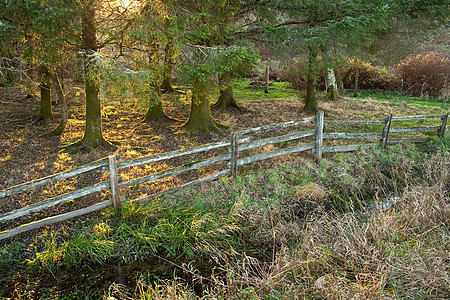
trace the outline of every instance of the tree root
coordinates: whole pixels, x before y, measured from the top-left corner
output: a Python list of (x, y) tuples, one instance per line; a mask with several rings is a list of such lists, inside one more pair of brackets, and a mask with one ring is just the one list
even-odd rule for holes
[(39, 113), (32, 117), (31, 116), (32, 124), (36, 124), (41, 122), (45, 124), (50, 120), (54, 118), (54, 116), (48, 116), (44, 114), (40, 113)]
[(61, 151), (62, 152), (70, 154), (75, 154), (84, 151), (91, 152), (95, 150), (98, 146), (101, 146), (106, 148), (112, 151), (116, 150), (118, 148), (113, 144), (120, 144), (120, 142), (116, 141), (109, 141), (105, 139), (96, 145), (92, 143), (86, 143), (83, 137), (83, 139), (77, 142), (64, 146), (63, 147)]
[(210, 131), (220, 131), (226, 125), (223, 125), (211, 119), (212, 120), (205, 120), (201, 122), (193, 122), (189, 120), (181, 126), (183, 128), (190, 132), (197, 131), (207, 132)]

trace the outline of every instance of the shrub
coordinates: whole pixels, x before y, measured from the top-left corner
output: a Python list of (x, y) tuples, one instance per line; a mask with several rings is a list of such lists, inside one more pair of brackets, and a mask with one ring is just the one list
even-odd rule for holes
[(441, 52), (433, 51), (410, 57), (398, 64), (396, 67), (401, 77), (404, 81), (404, 89), (410, 96), (433, 97), (444, 96), (445, 91), (450, 73), (450, 57), (448, 54)]
[(289, 82), (292, 86), (295, 89), (300, 90), (306, 88), (307, 69), (305, 59), (299, 58), (298, 59), (294, 59), (290, 65), (283, 68), (282, 75), (283, 82), (284, 81)]
[(347, 65), (341, 68), (339, 72), (345, 89), (354, 89), (355, 75), (359, 69), (358, 88), (364, 90), (398, 90), (400, 87), (400, 80), (393, 69), (384, 67), (375, 66), (372, 64), (356, 58), (347, 59)]

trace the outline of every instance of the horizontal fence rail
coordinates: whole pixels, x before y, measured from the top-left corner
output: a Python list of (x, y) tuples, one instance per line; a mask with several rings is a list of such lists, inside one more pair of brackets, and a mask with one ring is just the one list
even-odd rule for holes
[(110, 181), (105, 181), (94, 185), (84, 188), (53, 198), (40, 202), (36, 204), (30, 205), (24, 208), (6, 213), (0, 216), (0, 221), (10, 220), (35, 212), (39, 211), (43, 209), (51, 207), (63, 202), (76, 199), (110, 187)]
[(440, 129), (442, 127), (438, 126), (433, 126), (435, 127), (423, 127), (405, 128), (390, 128), (390, 132), (392, 133), (411, 132), (431, 131), (436, 131)]
[(221, 177), (223, 177), (228, 175), (232, 172), (228, 169), (225, 169), (225, 170), (217, 172), (212, 175), (195, 180), (181, 185), (167, 190), (156, 194), (151, 195), (136, 199), (131, 201), (133, 203), (144, 203), (154, 199), (168, 193), (173, 193), (189, 186), (191, 186), (215, 180)]
[[(164, 194), (171, 193), (187, 187), (214, 180), (227, 175), (237, 176), (239, 166), (285, 155), (309, 151), (315, 154), (317, 160), (322, 159), (322, 153), (331, 153), (351, 151), (355, 151), (380, 145), (385, 148), (388, 144), (424, 142), (428, 139), (420, 138), (389, 139), (389, 133), (434, 132), (440, 137), (444, 136), (447, 128), (448, 114), (437, 116), (428, 116), (424, 115), (397, 117), (390, 116), (381, 121), (330, 121), (324, 120), (324, 113), (319, 111), (316, 116), (278, 124), (273, 124), (231, 133), (228, 140), (170, 152), (149, 156), (127, 161), (117, 162), (121, 155), (117, 154), (70, 170), (18, 185), (0, 191), (0, 199), (57, 181), (97, 169), (102, 172), (110, 172), (110, 180), (101, 182), (15, 210), (0, 215), (0, 222), (10, 221), (29, 214), (35, 212), (106, 189), (111, 189), (112, 199), (70, 212), (21, 225), (15, 228), (0, 232), (0, 240), (6, 239), (27, 231), (90, 213), (108, 207), (113, 206), (119, 212), (121, 205), (120, 189), (158, 180), (221, 162), (228, 161), (224, 170), (220, 170), (208, 176), (194, 180), (164, 191), (132, 200), (130, 202), (143, 203), (159, 197)], [(204, 152), (226, 147), (229, 153), (204, 160), (191, 163), (125, 182), (121, 182), (121, 178), (118, 173), (120, 169), (148, 164), (188, 155)], [(363, 125), (383, 125), (381, 132), (324, 132), (324, 125), (353, 126), (359, 128)], [(276, 144), (296, 141), (298, 145), (240, 158), (239, 156), (247, 151), (262, 147), (271, 144)], [(295, 126), (311, 124), (315, 125), (313, 129), (298, 131), (292, 133), (253, 140), (254, 136)], [(419, 120), (421, 119), (440, 119), (441, 123), (437, 126), (415, 127), (392, 127), (393, 122)], [(335, 146), (323, 146), (324, 140), (338, 140), (341, 139), (378, 139), (376, 143)], [(307, 137), (311, 141), (301, 141)]]
[(314, 144), (306, 144), (299, 146), (293, 147), (277, 150), (269, 152), (240, 159), (237, 161), (237, 165), (240, 166), (251, 163), (272, 158), (273, 158), (284, 155), (296, 153), (304, 151), (313, 149), (314, 148)]
[(329, 125), (371, 125), (384, 124), (384, 121), (324, 121), (324, 124)]
[[(157, 162), (164, 160), (175, 158), (187, 155), (192, 154), (203, 152), (210, 150), (226, 147), (231, 145), (229, 141), (223, 141), (215, 143), (208, 144), (197, 147), (180, 150), (175, 151), (156, 155), (149, 156), (133, 160), (121, 162), (117, 164), (117, 169), (121, 169), (129, 167), (138, 166), (152, 163)], [(108, 166), (102, 166), (101, 171), (104, 172), (110, 171)], [(241, 143), (248, 141), (247, 139), (241, 141)]]
[(324, 134), (323, 137), (325, 139), (350, 139), (369, 138), (375, 138), (382, 137), (382, 133), (326, 133), (328, 134)]
[(322, 149), (322, 152), (327, 153), (347, 152), (352, 151), (356, 151), (362, 149), (366, 149), (371, 148), (377, 145), (378, 144), (356, 144), (358, 145), (339, 146), (326, 147)]
[(307, 131), (306, 131), (290, 134), (280, 136), (276, 137), (263, 139), (252, 142), (247, 143), (242, 145), (238, 147), (239, 151), (242, 151), (251, 149), (263, 146), (269, 144), (273, 144), (290, 141), (298, 139), (305, 137), (314, 136), (314, 130), (309, 130)]
[(35, 229), (62, 221), (68, 220), (68, 219), (84, 215), (113, 205), (111, 201), (108, 200), (103, 202), (81, 209), (59, 215), (47, 218), (37, 221), (26, 224), (20, 226), (0, 233), (0, 240), (15, 236), (15, 235)]
[(391, 139), (387, 141), (387, 144), (391, 144), (406, 143), (422, 143), (427, 141), (427, 139), (425, 138), (418, 139), (420, 138), (416, 139)]
[(230, 159), (230, 155), (222, 155), (224, 156), (217, 157), (200, 162), (176, 168), (155, 174), (130, 181), (118, 185), (122, 188), (136, 185), (161, 179), (171, 176), (180, 174), (202, 167), (207, 166), (212, 164)]
[(416, 115), (418, 116), (414, 116), (396, 117), (392, 117), (392, 121), (408, 120), (423, 119), (441, 119), (448, 115), (429, 116), (425, 115)]
[[(4, 190), (0, 191), (0, 198), (12, 195), (13, 194), (29, 190), (33, 188), (48, 184), (49, 183), (57, 181), (64, 179), (90, 171), (101, 167), (108, 163), (108, 158), (104, 158), (93, 162), (70, 170), (46, 177), (33, 181), (11, 187)], [(120, 159), (120, 155), (116, 154), (116, 159)]]

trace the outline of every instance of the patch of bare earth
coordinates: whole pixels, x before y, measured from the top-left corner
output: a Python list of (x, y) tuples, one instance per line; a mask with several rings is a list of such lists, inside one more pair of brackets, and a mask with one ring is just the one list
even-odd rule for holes
[[(103, 102), (103, 131), (106, 138), (115, 142), (117, 148), (113, 150), (100, 147), (90, 152), (82, 152), (74, 154), (63, 153), (64, 146), (75, 142), (82, 138), (84, 123), (84, 93), (81, 85), (71, 84), (66, 92), (69, 110), (69, 119), (66, 130), (60, 137), (39, 137), (56, 126), (59, 121), (58, 117), (46, 124), (42, 123), (34, 124), (30, 119), (38, 112), (39, 98), (26, 98), (26, 93), (22, 87), (0, 88), (0, 190), (19, 184), (68, 170), (108, 156), (117, 153), (121, 155), (120, 161), (129, 160), (151, 155), (177, 150), (228, 139), (230, 132), (268, 124), (284, 122), (311, 116), (298, 111), (302, 105), (300, 100), (294, 99), (249, 102), (241, 103), (245, 110), (239, 111), (231, 108), (228, 112), (213, 111), (214, 118), (230, 128), (218, 132), (204, 133), (187, 133), (181, 126), (188, 118), (190, 107), (188, 93), (168, 97), (163, 103), (166, 113), (179, 121), (155, 121), (148, 123), (141, 123), (147, 108), (131, 103), (110, 99)], [(324, 110), (327, 119), (344, 120), (380, 119), (392, 111), (399, 115), (434, 113), (431, 109), (424, 110), (414, 106), (404, 106), (368, 100), (343, 99), (331, 102), (322, 102), (320, 108)], [(17, 209), (108, 179), (109, 174), (97, 170), (28, 191), (0, 199), (0, 214)], [(197, 170), (181, 176), (169, 177), (158, 181), (120, 190), (122, 195), (126, 195), (127, 199), (133, 199), (168, 189), (195, 178), (206, 176), (226, 167), (225, 162), (218, 165)], [(110, 191), (103, 191), (55, 206), (13, 221), (0, 223), (0, 231), (43, 218), (71, 211), (110, 199)], [(225, 149), (202, 154), (165, 161), (149, 165), (119, 170), (124, 181), (150, 175), (171, 168), (226, 153)], [(63, 230), (86, 220), (87, 216), (51, 226), (50, 230)], [(296, 159), (296, 155), (289, 155), (278, 159), (262, 162), (266, 164), (278, 163), (282, 161)], [(287, 145), (276, 145), (263, 151), (278, 149)], [(59, 112), (58, 105), (54, 104), (54, 111), (57, 117)], [(311, 128), (312, 124), (307, 124), (299, 129)], [(251, 170), (252, 166), (241, 169)], [(250, 152), (256, 153), (262, 149)]]

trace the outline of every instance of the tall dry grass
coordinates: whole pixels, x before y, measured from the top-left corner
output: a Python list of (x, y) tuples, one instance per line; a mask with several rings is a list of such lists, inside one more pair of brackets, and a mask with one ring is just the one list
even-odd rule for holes
[[(193, 281), (202, 282), (202, 293), (195, 293), (191, 286), (176, 280), (157, 284), (142, 280), (135, 291), (131, 292), (117, 285), (106, 295), (112, 299), (302, 299), (306, 298), (329, 299), (450, 299), (450, 255), (449, 251), (450, 231), (450, 152), (443, 151), (429, 156), (423, 160), (416, 160), (420, 165), (407, 166), (411, 161), (399, 159), (396, 163), (398, 167), (384, 170), (367, 177), (369, 169), (351, 167), (357, 172), (366, 172), (367, 184), (382, 184), (389, 176), (402, 178), (390, 178), (394, 182), (400, 180), (402, 187), (395, 190), (399, 193), (393, 206), (387, 211), (370, 211), (356, 210), (343, 213), (320, 205), (302, 219), (288, 213), (285, 206), (273, 203), (262, 210), (253, 205), (235, 203), (234, 212), (245, 217), (245, 224), (260, 245), (273, 243), (273, 258), (264, 260), (253, 256), (247, 252), (222, 249), (214, 256), (218, 266), (215, 273), (206, 281), (199, 277)], [(422, 179), (412, 178), (418, 173)]]

